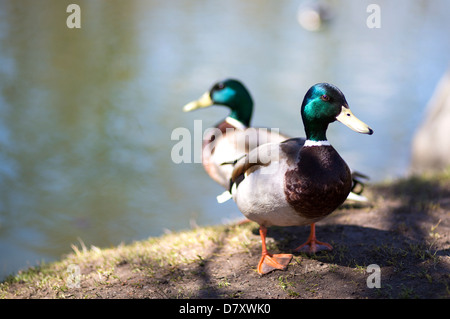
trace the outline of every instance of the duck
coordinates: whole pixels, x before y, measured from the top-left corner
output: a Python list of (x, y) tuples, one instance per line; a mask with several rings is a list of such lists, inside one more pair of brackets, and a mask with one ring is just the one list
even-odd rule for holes
[[(216, 105), (227, 107), (230, 111), (229, 115), (214, 126), (214, 129), (206, 131), (203, 139), (202, 150), (202, 164), (204, 169), (211, 178), (227, 190), (229, 189), (230, 185), (231, 174), (233, 170), (233, 164), (240, 158), (244, 156), (251, 150), (263, 144), (271, 142), (279, 143), (290, 137), (281, 133), (276, 129), (271, 129), (260, 127), (250, 127), (254, 104), (252, 97), (247, 88), (241, 81), (233, 78), (227, 78), (213, 84), (209, 91), (202, 94), (200, 98), (184, 105), (183, 111), (188, 112)], [(228, 191), (225, 191), (225, 197), (218, 196), (218, 201), (223, 202), (232, 197), (227, 196)]]
[(329, 124), (338, 121), (359, 133), (372, 135), (373, 131), (369, 126), (357, 118), (351, 111), (344, 95), (335, 85), (328, 83), (317, 83), (308, 90), (301, 105), (301, 116), (307, 138), (290, 138), (280, 142), (266, 143), (250, 151), (248, 155), (238, 160), (233, 167), (230, 184), (230, 192), (235, 203), (246, 218), (258, 224), (262, 245), (261, 257), (257, 267), (257, 272), (262, 275), (277, 269), (285, 270), (292, 258), (293, 254), (272, 254), (268, 252), (266, 245), (267, 228), (271, 226), (294, 226), (311, 225), (309, 239), (293, 251), (301, 251), (306, 247), (315, 251), (319, 245), (329, 250), (331, 245), (316, 240), (315, 223), (328, 216), (346, 200), (352, 189), (352, 174), (347, 164), (327, 139), (326, 132)]
[(325, 2), (318, 0), (312, 0), (308, 1), (305, 1), (301, 3), (297, 11), (297, 21), (305, 30), (310, 31), (319, 31), (323, 29), (325, 25), (326, 25), (332, 20), (333, 16), (332, 7)]

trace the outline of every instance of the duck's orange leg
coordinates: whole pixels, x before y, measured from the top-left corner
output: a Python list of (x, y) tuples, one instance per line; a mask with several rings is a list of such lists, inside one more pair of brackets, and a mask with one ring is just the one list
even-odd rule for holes
[(329, 244), (324, 242), (321, 242), (316, 239), (315, 230), (315, 223), (311, 223), (311, 229), (309, 237), (307, 241), (303, 244), (296, 248), (294, 251), (299, 252), (315, 253), (319, 251), (326, 250), (332, 251), (333, 247)]
[(276, 269), (285, 270), (292, 258), (292, 254), (269, 254), (266, 247), (266, 240), (267, 228), (263, 226), (260, 226), (260, 234), (262, 242), (262, 253), (261, 258), (258, 265), (258, 273), (262, 275), (262, 274), (266, 274)]

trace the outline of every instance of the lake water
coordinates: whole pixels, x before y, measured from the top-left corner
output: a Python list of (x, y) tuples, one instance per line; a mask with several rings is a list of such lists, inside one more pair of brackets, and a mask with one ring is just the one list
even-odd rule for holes
[[(275, 128), (293, 136), (305, 136), (298, 110), (306, 90), (316, 82), (332, 82), (342, 89), (355, 115), (370, 125), (376, 132), (371, 136), (357, 134), (340, 124), (330, 125), (328, 138), (352, 168), (368, 174), (373, 182), (406, 175), (408, 171), (411, 139), (425, 113), (425, 107), (439, 79), (450, 65), (450, 2), (446, 0), (423, 1), (415, 0), (329, 1), (333, 18), (323, 30), (314, 33), (304, 30), (297, 21), (297, 12), (301, 1), (253, 1), (231, 0), (160, 1), (0, 0), (0, 278), (19, 269), (44, 261), (54, 260), (71, 251), (71, 244), (106, 247), (160, 235), (167, 230), (187, 229), (196, 224), (203, 225), (222, 223), (242, 216), (232, 201), (219, 205), (214, 197), (223, 191), (208, 177), (199, 163), (174, 164), (170, 156), (172, 148), (177, 142), (170, 139), (173, 128), (184, 127), (193, 132), (194, 120), (202, 120), (203, 130), (227, 116), (227, 110), (221, 106), (190, 113), (182, 113), (182, 105), (198, 97), (216, 81), (228, 77), (240, 78), (248, 87), (255, 101), (253, 125)], [(75, 2), (81, 7), (81, 29), (68, 29), (66, 6)], [(377, 3), (381, 10), (381, 28), (369, 29), (366, 23), (369, 14), (366, 10), (370, 3)]]

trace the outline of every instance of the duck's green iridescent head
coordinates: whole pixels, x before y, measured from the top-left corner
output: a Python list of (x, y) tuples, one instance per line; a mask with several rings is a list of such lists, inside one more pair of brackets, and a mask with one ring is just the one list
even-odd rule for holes
[(243, 123), (245, 125), (249, 127), (253, 109), (253, 101), (247, 89), (240, 81), (233, 79), (227, 79), (214, 84), (210, 91), (203, 94), (200, 98), (185, 105), (182, 109), (186, 112), (215, 105), (223, 105), (230, 108), (231, 112), (229, 116)]
[(353, 130), (360, 133), (372, 135), (373, 131), (370, 127), (355, 117), (350, 110), (344, 95), (336, 86), (328, 83), (318, 83), (309, 89), (304, 98), (301, 109), (301, 113), (306, 133), (307, 139), (314, 141), (325, 141), (328, 124), (337, 120), (344, 124)]

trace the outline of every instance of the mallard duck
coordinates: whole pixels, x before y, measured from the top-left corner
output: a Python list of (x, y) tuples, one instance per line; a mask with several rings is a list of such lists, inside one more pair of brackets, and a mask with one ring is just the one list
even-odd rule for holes
[(211, 89), (203, 94), (200, 98), (185, 105), (182, 109), (186, 112), (215, 105), (220, 105), (228, 107), (231, 111), (229, 115), (215, 126), (216, 130), (210, 130), (204, 137), (202, 149), (202, 163), (206, 171), (211, 178), (226, 189), (229, 189), (231, 175), (233, 168), (232, 163), (246, 154), (252, 149), (265, 143), (272, 142), (280, 142), (290, 137), (280, 133), (275, 130), (271, 130), (264, 128), (250, 128), (250, 124), (253, 110), (253, 100), (247, 88), (239, 81), (235, 79), (225, 79), (214, 84)]
[(311, 87), (307, 92), (301, 106), (301, 114), (306, 134), (306, 140), (301, 138), (291, 138), (279, 143), (270, 143), (262, 145), (250, 151), (248, 155), (236, 162), (232, 174), (230, 192), (240, 211), (249, 219), (259, 224), (262, 243), (262, 253), (257, 269), (261, 275), (276, 269), (284, 270), (292, 258), (292, 254), (269, 254), (265, 243), (268, 225), (284, 226), (311, 225), (311, 233), (306, 243), (298, 247), (296, 251), (300, 250), (307, 246), (323, 245), (328, 247), (329, 244), (317, 241), (315, 233), (315, 223), (330, 214), (346, 200), (352, 188), (352, 176), (348, 166), (326, 138), (326, 131), (329, 124), (337, 120), (357, 132), (371, 135), (373, 130), (354, 116), (350, 110), (344, 95), (336, 86), (326, 83), (320, 83)]

